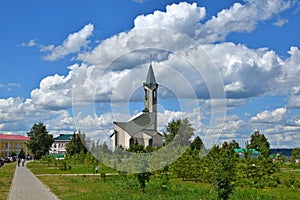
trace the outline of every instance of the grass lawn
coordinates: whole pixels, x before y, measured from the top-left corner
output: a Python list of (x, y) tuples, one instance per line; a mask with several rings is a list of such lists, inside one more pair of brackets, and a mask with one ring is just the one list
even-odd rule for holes
[[(160, 179), (156, 177), (152, 176), (150, 182), (147, 184), (145, 194), (141, 193), (137, 181), (133, 175), (125, 176), (107, 176), (105, 181), (99, 176), (85, 176), (86, 170), (82, 165), (73, 166), (71, 171), (62, 171), (58, 169), (49, 168), (42, 162), (29, 163), (29, 167), (36, 174), (43, 174), (77, 173), (82, 172), (80, 176), (53, 176), (49, 175), (45, 176), (39, 176), (38, 178), (51, 188), (51, 189), (60, 199), (64, 200), (73, 199), (71, 200), (92, 199), (145, 199), (149, 200), (170, 199), (182, 199), (186, 200), (203, 199), (216, 199), (216, 194), (211, 185), (207, 184), (197, 183), (187, 181), (183, 181), (174, 177), (170, 179), (170, 184), (167, 191), (163, 191), (160, 186)], [(300, 189), (287, 186), (289, 181), (296, 179), (296, 180), (300, 181), (300, 172), (296, 171), (285, 171), (280, 173), (280, 178), (281, 184), (275, 188), (260, 189), (246, 188), (237, 188), (231, 196), (231, 200), (249, 199), (276, 200), (288, 200), (292, 199), (295, 200), (300, 199)], [(99, 168), (101, 173), (115, 172), (102, 166)]]
[[(72, 199), (76, 200), (91, 199), (147, 199), (151, 200), (164, 199), (183, 199), (187, 200), (202, 199), (217, 199), (216, 194), (210, 185), (206, 184), (202, 184), (174, 179), (171, 180), (168, 190), (164, 192), (161, 190), (158, 178), (151, 178), (150, 183), (147, 184), (145, 193), (142, 194), (134, 177), (130, 176), (126, 178), (119, 176), (107, 177), (106, 181), (101, 180), (100, 177), (77, 176), (71, 177), (64, 177), (42, 176), (44, 177), (39, 177), (45, 184), (49, 186), (54, 193), (60, 198), (64, 200)], [(257, 189), (248, 189), (240, 188), (236, 189), (230, 199), (234, 200), (259, 199), (266, 200), (270, 199), (287, 200), (293, 199), (294, 200), (300, 199), (300, 190), (295, 188), (277, 187), (279, 188)]]
[[(27, 167), (35, 174), (91, 174), (95, 172), (94, 170), (94, 166), (89, 166), (85, 164), (78, 164), (80, 163), (75, 164), (71, 164), (71, 169), (69, 170), (61, 170), (60, 167), (60, 163), (63, 161), (58, 161), (56, 165), (52, 163), (50, 164), (44, 161), (33, 161), (28, 163), (27, 162)], [(115, 173), (116, 171), (106, 166), (101, 163), (99, 163), (99, 173)]]
[(16, 166), (16, 163), (8, 163), (10, 164), (5, 164), (4, 166), (0, 168), (0, 200), (6, 200), (9, 192), (12, 181), (14, 174)]

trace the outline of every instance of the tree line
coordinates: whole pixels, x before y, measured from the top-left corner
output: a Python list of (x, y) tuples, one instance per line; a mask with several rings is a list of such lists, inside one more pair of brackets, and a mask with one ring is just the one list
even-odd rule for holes
[[(226, 141), (221, 145), (215, 145), (210, 149), (206, 149), (204, 144), (199, 136), (195, 136), (192, 126), (187, 119), (179, 119), (169, 122), (163, 135), (165, 147), (172, 142), (175, 152), (178, 148), (180, 152), (182, 146), (186, 147), (181, 155), (176, 161), (171, 164), (164, 164), (164, 158), (157, 159), (161, 169), (151, 172), (146, 169), (150, 169), (149, 162), (145, 160), (135, 167), (143, 171), (135, 175), (140, 185), (141, 190), (144, 192), (147, 182), (149, 182), (152, 175), (158, 176), (161, 180), (161, 186), (164, 190), (168, 189), (169, 181), (169, 175), (173, 174), (185, 181), (192, 181), (212, 184), (217, 192), (219, 199), (227, 199), (233, 191), (236, 186), (260, 188), (269, 187), (276, 187), (279, 183), (279, 178), (275, 172), (279, 171), (280, 162), (274, 162), (270, 155), (270, 144), (267, 138), (257, 130), (253, 132), (250, 138), (250, 142), (247, 142), (243, 154), (242, 158), (233, 150), (241, 146), (234, 140), (230, 141)], [(36, 159), (40, 159), (44, 155), (48, 153), (50, 147), (53, 142), (53, 136), (49, 134), (42, 122), (34, 125), (28, 133), (30, 139), (28, 146)], [(68, 160), (73, 160), (73, 162), (88, 163), (92, 167), (97, 166), (98, 160), (90, 153), (82, 142), (85, 138), (85, 134), (79, 133), (74, 133), (73, 137), (66, 147), (67, 152), (66, 156)], [(114, 159), (109, 159), (116, 164), (116, 162), (125, 162), (130, 168), (132, 163), (130, 159), (135, 159), (126, 156), (125, 152), (133, 152), (139, 155), (150, 152), (154, 153), (160, 149), (149, 146), (145, 147), (136, 143), (131, 145), (129, 149), (124, 149), (120, 147), (114, 152), (110, 151), (106, 144), (99, 145), (92, 141), (91, 146), (91, 151), (98, 153), (104, 152), (115, 156)], [(299, 157), (300, 153), (299, 149), (294, 149), (292, 155), (295, 159)], [(260, 154), (253, 156), (252, 150), (256, 150)], [(122, 159), (119, 155), (120, 151), (121, 155), (125, 155)], [(68, 168), (66, 161), (64, 169)]]

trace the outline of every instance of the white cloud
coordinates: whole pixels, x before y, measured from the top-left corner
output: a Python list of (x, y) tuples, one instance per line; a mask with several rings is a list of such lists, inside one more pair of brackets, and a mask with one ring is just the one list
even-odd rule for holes
[(27, 42), (28, 43), (23, 42), (21, 45), (21, 46), (28, 47), (32, 47), (37, 46), (36, 39), (32, 39)]
[(66, 40), (63, 41), (63, 44), (55, 47), (51, 46), (44, 47), (43, 46), (42, 51), (46, 51), (46, 50), (50, 51), (48, 55), (44, 57), (45, 60), (54, 61), (63, 58), (68, 55), (71, 54), (80, 52), (83, 48), (87, 48), (90, 41), (88, 40), (90, 36), (91, 36), (94, 29), (94, 25), (92, 24), (88, 24), (84, 27), (78, 32), (73, 33), (68, 36)]
[(272, 111), (264, 111), (251, 118), (251, 122), (260, 123), (272, 123), (281, 122), (284, 118), (285, 115), (287, 111), (286, 108), (279, 108)]
[[(277, 0), (267, 0), (265, 1), (254, 0), (250, 1), (246, 1), (244, 4), (238, 3), (234, 3), (233, 6), (228, 9), (224, 9), (210, 19), (203, 23), (200, 22), (205, 18), (206, 10), (204, 7), (198, 7), (196, 3), (190, 4), (183, 2), (177, 4), (173, 4), (166, 7), (166, 12), (156, 11), (152, 14), (146, 15), (147, 16), (142, 15), (137, 17), (134, 22), (136, 28), (163, 28), (175, 30), (195, 38), (204, 43), (207, 43), (219, 41), (223, 41), (227, 35), (233, 32), (249, 32), (253, 31), (258, 23), (269, 19), (283, 11), (284, 11), (291, 7), (291, 1)], [(278, 21), (275, 25), (283, 25), (284, 20)]]
[(199, 29), (199, 22), (205, 17), (206, 11), (204, 7), (198, 7), (196, 3), (190, 4), (184, 2), (180, 2), (182, 3), (169, 5), (166, 8), (166, 12), (156, 11), (152, 14), (146, 15), (147, 16), (142, 15), (137, 17), (134, 21), (135, 28), (165, 28), (178, 31), (184, 33), (186, 33), (191, 36), (194, 36), (194, 30)]
[(135, 2), (139, 3), (143, 3), (147, 1), (148, 0), (132, 0)]
[(288, 23), (288, 20), (283, 18), (280, 18), (275, 22), (272, 24), (279, 27), (281, 27), (287, 23)]
[[(45, 59), (54, 61), (65, 57), (70, 54), (79, 54), (77, 59), (85, 64), (75, 64), (69, 68), (69, 72), (66, 76), (58, 75), (49, 76), (40, 81), (40, 86), (31, 92), (31, 99), (10, 98), (6, 99), (0, 99), (0, 131), (11, 131), (28, 130), (33, 123), (44, 121), (54, 133), (70, 131), (80, 128), (92, 137), (96, 137), (100, 134), (109, 134), (115, 115), (123, 119), (128, 119), (128, 113), (103, 113), (99, 115), (91, 114), (76, 113), (77, 122), (76, 127), (73, 122), (73, 118), (68, 111), (73, 106), (84, 109), (80, 106), (89, 106), (94, 104), (112, 101), (113, 106), (119, 103), (127, 102), (142, 84), (145, 79), (149, 61), (149, 55), (153, 54), (153, 66), (156, 78), (160, 86), (159, 91), (164, 100), (173, 97), (205, 99), (204, 106), (199, 109), (175, 111), (165, 110), (159, 113), (159, 130), (162, 130), (171, 119), (188, 117), (193, 125), (197, 125), (196, 133), (202, 135), (207, 143), (215, 141), (218, 137), (218, 132), (223, 131), (222, 138), (245, 138), (249, 139), (252, 130), (258, 126), (263, 129), (268, 135), (277, 134), (271, 141), (274, 146), (281, 130), (289, 134), (279, 137), (289, 140), (294, 137), (299, 125), (299, 119), (295, 119), (293, 126), (285, 124), (284, 118), (287, 113), (286, 108), (279, 108), (271, 111), (267, 110), (259, 113), (248, 121), (243, 119), (236, 115), (228, 116), (224, 127), (220, 124), (216, 124), (210, 129), (203, 123), (208, 120), (211, 107), (223, 106), (222, 99), (211, 99), (210, 90), (220, 89), (214, 84), (216, 75), (212, 68), (217, 68), (223, 81), (227, 99), (225, 103), (229, 107), (245, 106), (245, 98), (249, 98), (268, 94), (277, 95), (293, 95), (288, 98), (290, 108), (299, 107), (300, 53), (298, 47), (291, 47), (288, 58), (283, 59), (273, 51), (265, 48), (257, 49), (251, 49), (244, 45), (224, 42), (215, 44), (213, 42), (225, 40), (226, 36), (233, 32), (251, 32), (259, 22), (267, 20), (290, 7), (290, 1), (272, 0), (261, 1), (251, 0), (243, 4), (237, 3), (228, 9), (222, 10), (214, 17), (204, 22), (206, 11), (204, 7), (198, 7), (196, 3), (190, 4), (186, 3), (172, 4), (166, 8), (166, 12), (156, 11), (152, 14), (139, 16), (134, 20), (135, 29), (111, 37), (103, 41), (95, 48), (82, 53), (82, 49), (87, 49), (94, 29), (93, 24), (88, 24), (81, 30), (70, 35), (58, 46), (50, 45), (46, 46), (38, 45), (41, 51), (49, 52)], [(22, 45), (27, 46), (37, 46), (36, 41), (32, 40)], [(200, 69), (200, 73), (194, 67), (195, 62)], [(171, 30), (147, 29), (150, 28), (162, 28)], [(191, 36), (194, 40), (183, 34)], [(212, 83), (208, 89), (209, 81)], [(291, 88), (288, 92), (286, 88)]]
[(41, 108), (46, 109), (53, 110), (70, 108), (72, 104), (72, 97), (73, 81), (75, 80), (76, 76), (76, 70), (78, 67), (78, 65), (74, 65), (70, 67), (69, 66), (70, 70), (69, 74), (66, 76), (67, 77), (58, 75), (57, 74), (53, 76), (49, 76), (43, 79), (40, 83), (40, 87), (36, 89), (34, 89), (31, 93), (31, 99), (34, 104)]
[(65, 113), (66, 111), (45, 110), (37, 107), (37, 105), (34, 105), (31, 99), (11, 98), (5, 99), (0, 99), (0, 128), (1, 126), (0, 132), (13, 132), (13, 133), (17, 132), (23, 135), (26, 135), (26, 132), (30, 130), (30, 129), (34, 123), (38, 123), (41, 121), (46, 121), (57, 117)]
[(267, 0), (263, 1), (257, 0), (246, 1), (245, 4), (238, 3), (234, 3), (234, 5), (228, 9), (224, 9), (218, 13), (216, 17), (214, 16), (209, 20), (205, 24), (198, 32), (199, 38), (203, 38), (203, 42), (211, 42), (220, 41), (224, 40), (227, 35), (233, 32), (249, 32), (253, 31), (258, 23), (269, 19), (273, 16), (291, 7), (291, 1), (277, 0)]
[(300, 108), (300, 95), (292, 95), (294, 96), (290, 96), (288, 99), (288, 102), (287, 107), (290, 108)]
[(0, 83), (0, 89), (3, 88), (7, 89), (9, 91), (13, 89), (11, 88), (21, 88), (21, 84), (17, 83), (13, 83), (3, 84)]

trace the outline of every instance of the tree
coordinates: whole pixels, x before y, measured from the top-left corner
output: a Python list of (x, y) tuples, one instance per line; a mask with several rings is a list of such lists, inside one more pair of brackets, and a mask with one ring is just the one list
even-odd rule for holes
[(42, 122), (36, 124), (35, 123), (29, 132), (27, 132), (27, 134), (30, 139), (28, 142), (28, 146), (31, 151), (33, 154), (35, 159), (40, 159), (42, 156), (47, 154), (54, 140), (53, 139), (53, 135), (49, 134), (46, 128)]
[(264, 157), (268, 157), (270, 154), (270, 144), (264, 134), (260, 134), (260, 132), (259, 130), (255, 130), (253, 134), (252, 133), (249, 147), (253, 149), (259, 150)]
[[(136, 177), (139, 183), (141, 190), (143, 193), (145, 192), (146, 182), (148, 182), (150, 181), (151, 173), (149, 172), (148, 171), (149, 166), (147, 161), (145, 158), (143, 161), (139, 163), (136, 167), (136, 169), (140, 171), (140, 173), (138, 173), (137, 172)], [(145, 153), (145, 150), (143, 145), (138, 145), (140, 144), (136, 143), (132, 145), (131, 145), (128, 151), (133, 152), (139, 154)]]
[(214, 169), (214, 184), (217, 191), (218, 197), (218, 199), (225, 200), (227, 200), (232, 192), (234, 188), (234, 183), (236, 175), (236, 157), (233, 146), (228, 145), (227, 141), (222, 146), (222, 147), (219, 151), (219, 155), (217, 159), (216, 165)]
[(179, 119), (178, 118), (175, 122), (174, 118), (172, 121), (168, 123), (167, 128), (166, 127), (167, 132), (164, 132), (163, 135), (164, 139), (166, 144), (170, 143), (174, 138), (178, 132), (180, 126), (181, 120)]
[(172, 162), (171, 168), (172, 166), (172, 171), (179, 177), (184, 181), (190, 176), (192, 168), (192, 161), (193, 159), (191, 153), (192, 155), (192, 151), (191, 148), (188, 148), (173, 164)]
[(202, 141), (198, 135), (193, 141), (191, 144), (191, 146), (190, 146), (192, 150), (197, 150), (199, 152), (203, 147), (204, 149), (204, 145)]
[(233, 147), (234, 148), (240, 148), (238, 141), (237, 143), (236, 140), (232, 140), (229, 145)]
[(292, 156), (295, 158), (300, 158), (300, 148), (294, 148), (291, 153), (291, 157)]
[(295, 164), (296, 159), (299, 158), (300, 158), (300, 149), (298, 148), (294, 148), (291, 153), (290, 162), (293, 164)]
[(83, 139), (83, 142), (85, 138), (85, 134), (81, 134), (80, 130), (77, 134), (75, 131), (71, 140), (66, 146), (66, 150), (68, 154), (72, 156), (76, 154), (81, 154), (79, 153), (83, 151), (85, 155), (86, 154), (88, 150), (87, 149), (82, 141)]
[(194, 134), (194, 129), (189, 122), (188, 118), (186, 118), (182, 120), (181, 119), (173, 120), (172, 121), (168, 123), (166, 130), (167, 130), (167, 133), (163, 133), (163, 136), (166, 144), (172, 142), (175, 144), (183, 146), (189, 146), (191, 143), (191, 138)]

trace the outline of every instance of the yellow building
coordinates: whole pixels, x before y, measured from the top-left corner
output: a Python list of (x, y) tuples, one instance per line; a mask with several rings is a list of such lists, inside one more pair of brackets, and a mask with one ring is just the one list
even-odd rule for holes
[(22, 148), (24, 152), (26, 156), (27, 156), (29, 152), (27, 147), (26, 144), (26, 143), (29, 139), (28, 137), (19, 135), (1, 134), (0, 135), (0, 157), (7, 157), (11, 156), (12, 153), (16, 153), (17, 156), (20, 152)]

